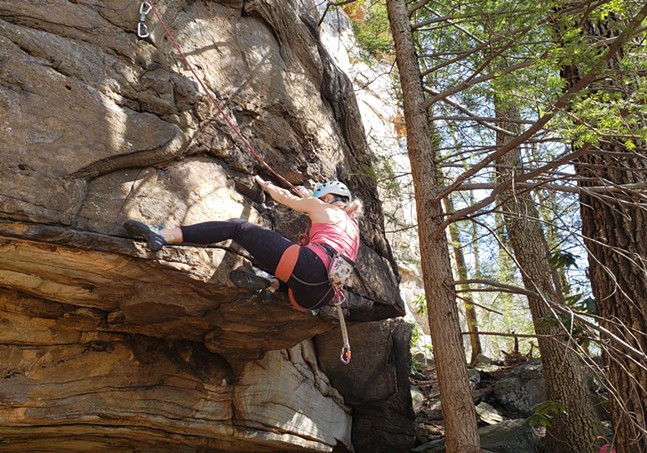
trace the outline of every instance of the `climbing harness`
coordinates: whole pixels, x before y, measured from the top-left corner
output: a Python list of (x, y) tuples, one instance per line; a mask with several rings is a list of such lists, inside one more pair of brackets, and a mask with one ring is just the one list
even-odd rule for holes
[(292, 274), (298, 260), (299, 256), (300, 247), (297, 245), (291, 245), (285, 250), (280, 259), (274, 274), (277, 278), (285, 282), (287, 282)]
[[(300, 246), (295, 244), (288, 247), (284, 252), (281, 257), (274, 273), (275, 277), (282, 281), (287, 283), (293, 272), (299, 257)], [(294, 296), (292, 289), (289, 287), (288, 292), (289, 299), (294, 308), (300, 311), (308, 311), (299, 305)]]
[(344, 288), (351, 275), (355, 265), (354, 261), (342, 254), (338, 252), (332, 247), (326, 244), (318, 243), (317, 245), (323, 248), (330, 257), (330, 262), (328, 268), (328, 279), (332, 287), (334, 294), (330, 304), (335, 307), (340, 323), (340, 327), (343, 342), (340, 357), (341, 362), (348, 366), (351, 359), (351, 350), (347, 328), (343, 311), (342, 305), (347, 299)]
[[(341, 362), (345, 364), (349, 364), (351, 359), (351, 349), (344, 315), (342, 305), (346, 300), (346, 295), (344, 291), (344, 287), (352, 274), (355, 264), (355, 262), (346, 256), (338, 252), (332, 247), (326, 244), (320, 243), (315, 244), (322, 247), (330, 257), (330, 262), (327, 271), (328, 275), (328, 279), (333, 289), (334, 293), (331, 303), (335, 308), (339, 319), (343, 342), (340, 357)], [(306, 246), (309, 242), (309, 235), (312, 224), (309, 218), (307, 230), (298, 236), (297, 244), (290, 247), (285, 251), (279, 262), (275, 275), (280, 279), (287, 282), (291, 275), (298, 259), (298, 252), (299, 246)], [(289, 290), (290, 301), (295, 308), (301, 311), (307, 311), (298, 305), (298, 304)], [(315, 309), (311, 311), (315, 314), (319, 311)], [(297, 251), (295, 256), (293, 250)]]
[(146, 17), (152, 9), (152, 5), (147, 1), (143, 1), (140, 7), (139, 14), (140, 12), (140, 20), (138, 24), (137, 31), (138, 37), (142, 39), (147, 38), (150, 34), (147, 27), (146, 22)]
[[(330, 264), (328, 268), (328, 280), (332, 286), (334, 294), (330, 304), (335, 307), (339, 319), (343, 342), (340, 357), (341, 362), (347, 365), (351, 359), (351, 350), (347, 328), (343, 311), (342, 305), (347, 299), (344, 291), (344, 287), (350, 277), (355, 263), (350, 259), (342, 254), (338, 253), (334, 248), (325, 244), (316, 244), (322, 247), (331, 258)], [(280, 259), (274, 274), (280, 280), (286, 282), (293, 276), (293, 272), (299, 257), (300, 245), (295, 244), (290, 246), (285, 250)], [(300, 306), (296, 300), (291, 289), (288, 289), (289, 299), (294, 308), (300, 311), (316, 313), (319, 310), (314, 309), (308, 310)], [(313, 285), (319, 285), (327, 282), (323, 282)]]

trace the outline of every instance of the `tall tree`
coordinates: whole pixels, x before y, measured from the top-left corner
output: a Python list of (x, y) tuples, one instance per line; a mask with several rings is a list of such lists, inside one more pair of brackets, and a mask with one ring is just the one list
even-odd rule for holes
[[(630, 9), (590, 15), (583, 22), (581, 39), (600, 53), (594, 82), (574, 109), (578, 109), (580, 124), (594, 125), (596, 134), (602, 137), (588, 153), (579, 159), (576, 166), (581, 192), (581, 213), (585, 242), (589, 256), (589, 270), (596, 307), (604, 329), (600, 335), (607, 346), (604, 350), (612, 397), (610, 402), (615, 438), (614, 444), (618, 453), (647, 452), (647, 281), (647, 216), (644, 193), (635, 189), (647, 186), (647, 144), (644, 131), (646, 127), (644, 73), (634, 69), (644, 64), (645, 53), (643, 24), (647, 15), (647, 3), (643, 3), (633, 16), (626, 14)], [(564, 74), (569, 86), (581, 83), (586, 70), (582, 61), (565, 66)], [(569, 24), (560, 23), (560, 31)], [(580, 140), (575, 146), (583, 146)]]
[(407, 9), (404, 0), (387, 0), (387, 7), (396, 53), (396, 60), (399, 72), (407, 132), (407, 146), (414, 184), (424, 286), (427, 297), (427, 309), (437, 369), (446, 433), (446, 450), (451, 453), (478, 451), (480, 442), (477, 432), (476, 414), (468, 383), (467, 367), (464, 355), (455, 290), (451, 270), (447, 238), (442, 223), (443, 215), (441, 203), (432, 201), (439, 190), (436, 148), (432, 140), (433, 132), (429, 117)]
[[(478, 331), (478, 325), (476, 309), (472, 301), (473, 296), (469, 291), (468, 285), (462, 284), (462, 290), (465, 294), (464, 297), (465, 319), (469, 336), (471, 351), (470, 364), (476, 363), (478, 356), (482, 354), (482, 347)], [(467, 264), (461, 244), (460, 231), (457, 223), (452, 223), (448, 228), (453, 252), (456, 265), (456, 271), (459, 281), (467, 281), (469, 278)], [(451, 196), (444, 199), (446, 206), (446, 210), (450, 212), (454, 210), (453, 204)]]
[[(538, 209), (530, 191), (526, 189), (515, 190), (513, 186), (500, 192), (499, 198), (511, 246), (525, 287), (528, 291), (528, 299), (543, 364), (547, 400), (556, 407), (547, 430), (546, 453), (576, 452), (583, 453), (594, 453), (598, 451), (597, 438), (603, 434), (602, 426), (595, 413), (586, 381), (583, 365), (577, 353), (569, 346), (570, 340), (564, 334), (565, 329), (553, 307), (563, 303), (561, 292), (546, 258), (548, 251)], [(502, 146), (513, 136), (519, 134), (517, 119), (520, 115), (517, 108), (495, 99), (499, 129), (497, 133), (497, 144)], [(497, 175), (501, 182), (513, 179), (516, 174), (523, 173), (521, 148), (517, 147), (497, 160)]]

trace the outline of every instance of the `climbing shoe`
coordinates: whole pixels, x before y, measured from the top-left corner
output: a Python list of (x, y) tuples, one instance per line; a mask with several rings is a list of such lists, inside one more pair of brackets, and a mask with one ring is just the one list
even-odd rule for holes
[(124, 228), (133, 239), (145, 239), (150, 250), (157, 253), (163, 246), (167, 244), (166, 240), (159, 233), (162, 228), (150, 227), (143, 223), (135, 220), (128, 220), (123, 225)]
[(267, 276), (260, 275), (262, 271), (257, 273), (253, 271), (241, 269), (234, 269), (230, 274), (230, 277), (233, 283), (240, 288), (255, 290), (262, 290), (268, 288), (272, 283), (271, 279), (266, 277)]

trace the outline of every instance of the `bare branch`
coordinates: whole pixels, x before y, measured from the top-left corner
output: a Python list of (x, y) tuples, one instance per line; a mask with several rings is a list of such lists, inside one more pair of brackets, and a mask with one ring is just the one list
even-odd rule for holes
[(598, 331), (616, 344), (620, 346), (623, 350), (641, 363), (645, 363), (647, 360), (647, 353), (634, 347), (607, 329), (590, 321), (584, 316), (574, 311), (567, 306), (548, 302), (553, 309), (560, 312), (571, 316), (579, 322), (594, 330)]
[(321, 17), (317, 25), (317, 27), (321, 26), (322, 22), (323, 22), (328, 11), (331, 7), (337, 7), (342, 6), (353, 3), (358, 0), (345, 0), (338, 2), (328, 1), (326, 7), (326, 8)]
[[(428, 109), (437, 102), (451, 95), (465, 90), (466, 89), (478, 84), (484, 82), (497, 78), (504, 74), (508, 74), (527, 67), (531, 66), (539, 60), (531, 59), (517, 64), (509, 66), (502, 70), (495, 73), (472, 78), (469, 79), (460, 84), (455, 85), (450, 89), (443, 92), (431, 98), (426, 101), (424, 107)], [(490, 63), (485, 61), (484, 65)], [(475, 73), (479, 73), (476, 70)]]
[[(551, 110), (536, 121), (535, 124), (527, 129), (516, 138), (510, 141), (486, 158), (472, 167), (457, 178), (454, 183), (447, 188), (436, 195), (434, 202), (437, 203), (455, 189), (460, 186), (462, 182), (477, 173), (487, 165), (511, 151), (531, 137), (540, 130), (554, 117), (556, 113), (564, 109), (570, 102), (572, 97), (587, 86), (596, 79), (598, 74), (603, 67), (618, 53), (625, 41), (631, 37), (636, 29), (640, 26), (647, 15), (647, 3), (643, 7), (621, 34), (610, 44), (606, 54), (593, 66), (590, 72), (584, 75), (575, 83), (556, 101)], [(447, 95), (451, 94), (452, 90), (448, 90)]]
[(407, 10), (409, 17), (411, 17), (418, 9), (422, 8), (428, 4), (430, 0), (422, 0), (413, 5)]
[[(535, 189), (540, 185), (542, 190), (547, 190), (559, 192), (564, 192), (577, 194), (586, 193), (594, 194), (598, 193), (627, 192), (646, 189), (647, 183), (639, 183), (619, 185), (578, 186), (563, 185), (557, 184), (533, 182), (515, 181), (514, 187), (524, 189)], [(458, 190), (462, 191), (483, 190), (492, 190), (497, 187), (497, 183), (471, 183), (467, 184), (463, 184)]]
[[(506, 130), (494, 124), (488, 123), (489, 119), (484, 118), (480, 118), (476, 115), (472, 113), (466, 108), (451, 100), (445, 97), (441, 100), (449, 105), (466, 114), (471, 119), (479, 124), (490, 129), (504, 133), (507, 135), (513, 135), (512, 132)], [(439, 96), (439, 93), (427, 87), (423, 87), (425, 91), (430, 93), (435, 96)], [(431, 118), (430, 120), (432, 121), (440, 118)]]
[[(443, 229), (450, 223), (464, 217), (469, 214), (479, 210), (495, 201), (500, 192), (506, 190), (520, 182), (526, 181), (545, 172), (546, 170), (560, 166), (586, 153), (590, 144), (559, 159), (549, 163), (532, 171), (501, 183), (493, 189), (490, 195), (476, 204), (455, 212), (447, 218), (439, 228), (439, 230)], [(543, 187), (544, 182), (534, 184), (534, 188)], [(455, 186), (451, 184), (452, 190), (456, 190)], [(446, 188), (443, 193), (448, 191)], [(502, 149), (507, 147), (505, 145)]]
[[(497, 314), (503, 317), (503, 313), (499, 311), (493, 309), (489, 307), (484, 306), (475, 302), (471, 299), (463, 297), (459, 295), (456, 296), (466, 304), (472, 305), (476, 307), (478, 307), (484, 310), (485, 311)], [(461, 290), (458, 290), (457, 293), (462, 292)], [(469, 291), (464, 291), (467, 292), (471, 292)]]
[(457, 289), (456, 292), (490, 291), (499, 291), (524, 295), (530, 297), (539, 297), (539, 294), (524, 288), (495, 281), (484, 279), (469, 279), (467, 280), (455, 281), (453, 285), (465, 285), (478, 284), (490, 286), (491, 289), (470, 288), (466, 290)]

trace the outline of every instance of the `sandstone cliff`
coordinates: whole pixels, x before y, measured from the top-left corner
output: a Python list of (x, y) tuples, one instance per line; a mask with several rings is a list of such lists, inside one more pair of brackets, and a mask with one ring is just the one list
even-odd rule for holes
[[(141, 40), (137, 35), (141, 3), (133, 0), (40, 0), (0, 1), (0, 395), (0, 451), (396, 451), (411, 443), (413, 414), (406, 380), (408, 329), (400, 320), (382, 321), (403, 315), (396, 267), (384, 236), (382, 212), (370, 172), (371, 160), (350, 82), (327, 55), (318, 38), (318, 12), (314, 3), (283, 0), (159, 0), (144, 21), (151, 35)], [(354, 360), (344, 369), (337, 359), (341, 342), (334, 318), (295, 312), (283, 295), (256, 293), (236, 288), (229, 279), (231, 269), (252, 264), (243, 250), (230, 243), (210, 247), (172, 246), (154, 254), (127, 238), (121, 225), (127, 217), (166, 226), (233, 217), (246, 218), (294, 237), (304, 228), (304, 218), (269, 204), (252, 180), (254, 173), (280, 183), (249, 151), (227, 122), (231, 122), (271, 167), (293, 184), (310, 187), (316, 181), (340, 178), (366, 203), (359, 271), (350, 288), (350, 331)], [(158, 19), (162, 19), (194, 69), (191, 73)], [(197, 74), (224, 111), (224, 117), (195, 78)]]

